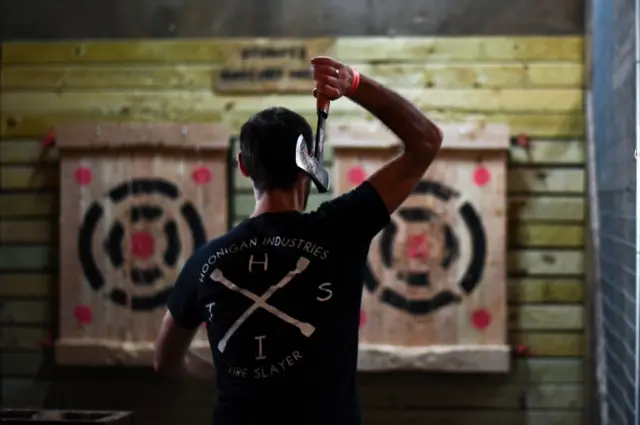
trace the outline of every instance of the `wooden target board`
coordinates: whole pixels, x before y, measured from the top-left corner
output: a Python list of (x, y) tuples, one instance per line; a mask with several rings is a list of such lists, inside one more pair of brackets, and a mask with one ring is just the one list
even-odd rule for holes
[[(441, 151), (411, 195), (392, 217), (390, 223), (372, 242), (365, 271), (360, 336), (359, 369), (364, 370), (412, 369), (443, 371), (505, 371), (509, 369), (510, 350), (507, 344), (506, 251), (506, 167), (510, 132), (507, 126), (470, 123), (442, 126), (445, 136)], [(397, 153), (399, 144), (390, 132), (377, 123), (363, 121), (329, 127), (329, 140), (335, 151), (334, 181), (337, 193), (343, 193), (356, 187)]]
[[(172, 286), (185, 262), (196, 249), (210, 239), (225, 232), (227, 228), (227, 154), (229, 133), (224, 126), (216, 124), (107, 124), (67, 124), (56, 127), (56, 141), (61, 154), (60, 256), (60, 335), (56, 345), (56, 358), (60, 364), (152, 364), (154, 344)], [(193, 344), (201, 348), (209, 346), (203, 328)]]

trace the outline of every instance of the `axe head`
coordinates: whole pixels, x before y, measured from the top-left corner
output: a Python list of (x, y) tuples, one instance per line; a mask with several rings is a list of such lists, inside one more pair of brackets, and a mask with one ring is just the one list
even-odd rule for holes
[(328, 171), (324, 167), (322, 157), (318, 158), (309, 151), (307, 144), (303, 136), (301, 135), (297, 138), (296, 149), (296, 166), (309, 175), (320, 193), (325, 193), (329, 191), (330, 187), (330, 179)]

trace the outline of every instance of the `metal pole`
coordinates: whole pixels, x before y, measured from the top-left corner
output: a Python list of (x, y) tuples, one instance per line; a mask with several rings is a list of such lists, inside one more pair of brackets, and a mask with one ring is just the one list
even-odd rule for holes
[[(640, 424), (640, 221), (638, 217), (640, 216), (640, 162), (636, 159), (635, 163), (636, 171), (636, 188), (635, 192), (636, 212), (636, 236), (635, 246), (636, 250), (635, 279), (635, 301), (636, 307), (635, 316), (635, 364), (634, 405), (634, 424)], [(635, 143), (636, 153), (640, 152), (640, 0), (634, 0), (635, 27), (635, 81), (636, 85), (635, 90)]]

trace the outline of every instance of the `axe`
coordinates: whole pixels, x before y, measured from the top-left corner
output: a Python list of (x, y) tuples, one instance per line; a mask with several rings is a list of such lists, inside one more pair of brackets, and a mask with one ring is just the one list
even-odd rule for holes
[(329, 113), (330, 101), (328, 98), (318, 95), (316, 102), (318, 118), (315, 139), (310, 150), (307, 147), (307, 143), (302, 135), (298, 136), (296, 148), (296, 163), (299, 168), (309, 175), (320, 193), (325, 193), (329, 191), (330, 185), (330, 180), (328, 171), (324, 167), (323, 162), (325, 126)]

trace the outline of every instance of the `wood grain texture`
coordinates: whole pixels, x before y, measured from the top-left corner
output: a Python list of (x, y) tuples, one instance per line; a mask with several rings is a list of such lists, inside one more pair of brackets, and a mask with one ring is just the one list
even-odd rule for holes
[[(356, 63), (352, 65), (361, 73), (394, 88), (503, 88), (579, 88), (584, 85), (583, 64), (575, 62), (542, 62), (520, 63), (509, 62), (487, 63), (472, 62), (464, 64), (412, 63), (386, 64)], [(45, 90), (57, 93), (101, 89), (109, 90), (128, 89), (166, 89), (203, 90), (215, 87), (220, 65), (169, 65), (143, 66), (120, 65), (87, 67), (57, 65), (29, 66), (5, 66), (2, 70), (2, 81), (0, 86), (4, 92)]]
[[(583, 37), (519, 37), (453, 38), (441, 37), (427, 38), (348, 37), (334, 39), (334, 46), (328, 53), (347, 62), (412, 61), (452, 61), (513, 60), (568, 61), (581, 62), (583, 58)], [(3, 44), (2, 61), (4, 65), (22, 64), (77, 63), (196, 63), (220, 63), (240, 47), (251, 43), (253, 39), (216, 39), (116, 41), (75, 41), (51, 43), (43, 42), (16, 42)]]
[(36, 193), (0, 193), (0, 217), (34, 217), (57, 214), (59, 213), (58, 205), (59, 205), (57, 193), (52, 192)]
[[(68, 111), (57, 113), (34, 113), (30, 112), (12, 113), (5, 113), (1, 120), (1, 135), (5, 137), (43, 137), (56, 123), (86, 121), (145, 122), (168, 121), (196, 122), (225, 121), (236, 134), (251, 113), (247, 112), (223, 114), (189, 110), (184, 111), (172, 110), (149, 110), (133, 111), (129, 109), (114, 111)], [(525, 134), (531, 137), (548, 138), (565, 138), (582, 137), (584, 133), (584, 115), (580, 111), (550, 114), (526, 113), (474, 113), (439, 110), (429, 111), (429, 116), (437, 122), (460, 122), (469, 119), (481, 119), (489, 123), (506, 123), (511, 127), (513, 134)], [(349, 115), (332, 114), (332, 123), (352, 119)], [(310, 122), (315, 121), (315, 112), (298, 111)], [(357, 118), (374, 119), (370, 115), (363, 113)]]
[(3, 283), (0, 287), (0, 296), (5, 297), (41, 297), (54, 298), (57, 293), (57, 284), (58, 278), (57, 273), (38, 272), (16, 273), (10, 273), (2, 272)]
[[(283, 95), (245, 96), (217, 95), (209, 91), (192, 91), (177, 90), (173, 91), (108, 91), (52, 93), (44, 92), (20, 92), (2, 93), (0, 100), (0, 105), (8, 115), (22, 112), (52, 114), (68, 112), (87, 113), (120, 114), (124, 111), (128, 114), (185, 112), (192, 113), (238, 113), (251, 114), (259, 110), (276, 105), (280, 105), (307, 114), (315, 112), (315, 103), (306, 95)], [(444, 110), (451, 112), (481, 113), (500, 112), (523, 113), (566, 113), (582, 110), (583, 98), (581, 89), (547, 89), (543, 90), (523, 89), (406, 89), (398, 91), (423, 111)], [(331, 113), (364, 116), (366, 112), (353, 102), (333, 102)]]
[[(527, 145), (512, 144), (509, 149), (509, 242), (508, 319), (510, 344), (527, 344), (532, 357), (516, 361), (510, 374), (495, 376), (392, 374), (359, 376), (368, 423), (434, 423), (490, 425), (577, 425), (581, 423), (584, 340), (583, 223), (585, 218), (582, 89), (585, 79), (581, 38), (530, 38), (452, 39), (439, 37), (430, 39), (337, 39), (332, 48), (361, 71), (408, 93), (438, 122), (480, 121), (509, 124), (513, 135), (524, 134), (530, 139)], [(58, 293), (57, 260), (58, 185), (54, 178), (58, 154), (56, 148), (43, 152), (38, 141), (59, 121), (174, 121), (195, 122), (226, 121), (235, 133), (254, 108), (280, 101), (300, 110), (309, 121), (315, 122), (313, 102), (292, 96), (258, 99), (210, 94), (225, 53), (197, 39), (130, 42), (106, 42), (24, 43), (25, 50), (10, 48), (13, 64), (3, 66), (3, 114), (1, 118), (0, 167), (0, 193), (0, 285), (1, 362), (4, 371), (11, 369), (11, 378), (3, 380), (4, 393), (13, 393), (14, 405), (52, 401), (98, 408), (105, 393), (115, 394), (114, 405), (130, 405), (145, 423), (167, 424), (184, 419), (157, 407), (159, 399), (190, 410), (188, 417), (208, 421), (212, 391), (180, 389), (145, 380), (105, 380), (106, 388), (97, 389), (89, 375), (64, 382), (34, 381), (32, 377), (48, 366), (49, 349), (42, 352)], [(244, 218), (254, 206), (247, 182), (236, 182), (235, 221)], [(337, 107), (330, 124), (372, 117), (348, 105)], [(313, 193), (311, 207), (329, 197)], [(533, 99), (537, 92), (545, 92), (539, 100)]]
[(29, 246), (21, 245), (2, 245), (0, 248), (0, 272), (44, 271), (53, 271), (57, 269), (57, 247), (46, 245), (33, 245)]

